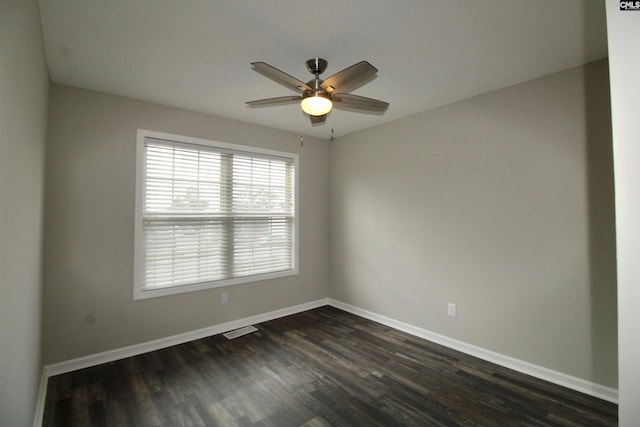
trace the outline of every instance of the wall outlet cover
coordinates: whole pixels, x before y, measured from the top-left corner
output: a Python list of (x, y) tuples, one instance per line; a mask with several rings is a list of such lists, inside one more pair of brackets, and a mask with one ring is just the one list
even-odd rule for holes
[(453, 303), (448, 303), (448, 315), (454, 317), (458, 316), (457, 315), (457, 305)]

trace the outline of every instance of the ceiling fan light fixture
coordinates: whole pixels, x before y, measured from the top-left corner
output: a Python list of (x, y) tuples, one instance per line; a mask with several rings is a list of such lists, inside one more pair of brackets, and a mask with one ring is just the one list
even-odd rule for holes
[(311, 116), (322, 116), (327, 114), (331, 111), (332, 107), (332, 101), (324, 94), (320, 92), (315, 92), (304, 98), (301, 102), (302, 111)]

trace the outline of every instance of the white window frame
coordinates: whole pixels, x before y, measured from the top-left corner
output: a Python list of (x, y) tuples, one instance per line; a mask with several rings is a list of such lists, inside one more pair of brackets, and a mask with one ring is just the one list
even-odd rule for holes
[[(160, 132), (142, 129), (137, 129), (136, 161), (135, 223), (134, 250), (134, 288), (133, 296), (134, 300), (144, 299), (242, 284), (290, 276), (298, 274), (298, 249), (299, 245), (298, 230), (299, 220), (298, 216), (299, 184), (298, 154), (203, 139)], [(144, 249), (143, 208), (145, 187), (145, 138), (153, 138), (172, 142), (210, 147), (225, 150), (230, 150), (244, 152), (250, 155), (263, 155), (287, 158), (291, 160), (295, 168), (294, 179), (294, 223), (292, 252), (292, 268), (287, 270), (257, 274), (233, 278), (190, 284), (184, 284), (154, 289), (145, 289), (143, 281), (144, 271)]]

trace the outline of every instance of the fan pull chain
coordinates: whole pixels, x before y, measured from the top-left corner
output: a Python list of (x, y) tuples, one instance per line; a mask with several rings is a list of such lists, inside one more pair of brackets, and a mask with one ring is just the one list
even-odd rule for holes
[(300, 135), (300, 146), (302, 147), (304, 144), (304, 139), (302, 135)]
[(330, 141), (333, 141), (334, 139), (334, 130), (335, 129), (331, 128), (331, 134)]

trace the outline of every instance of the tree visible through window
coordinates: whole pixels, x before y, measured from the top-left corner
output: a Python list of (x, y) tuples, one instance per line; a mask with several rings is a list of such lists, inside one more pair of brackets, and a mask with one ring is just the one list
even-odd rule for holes
[(296, 225), (295, 210), (296, 155), (232, 145), (139, 131), (136, 236), (136, 285), (135, 296), (139, 298), (213, 287), (296, 273)]

